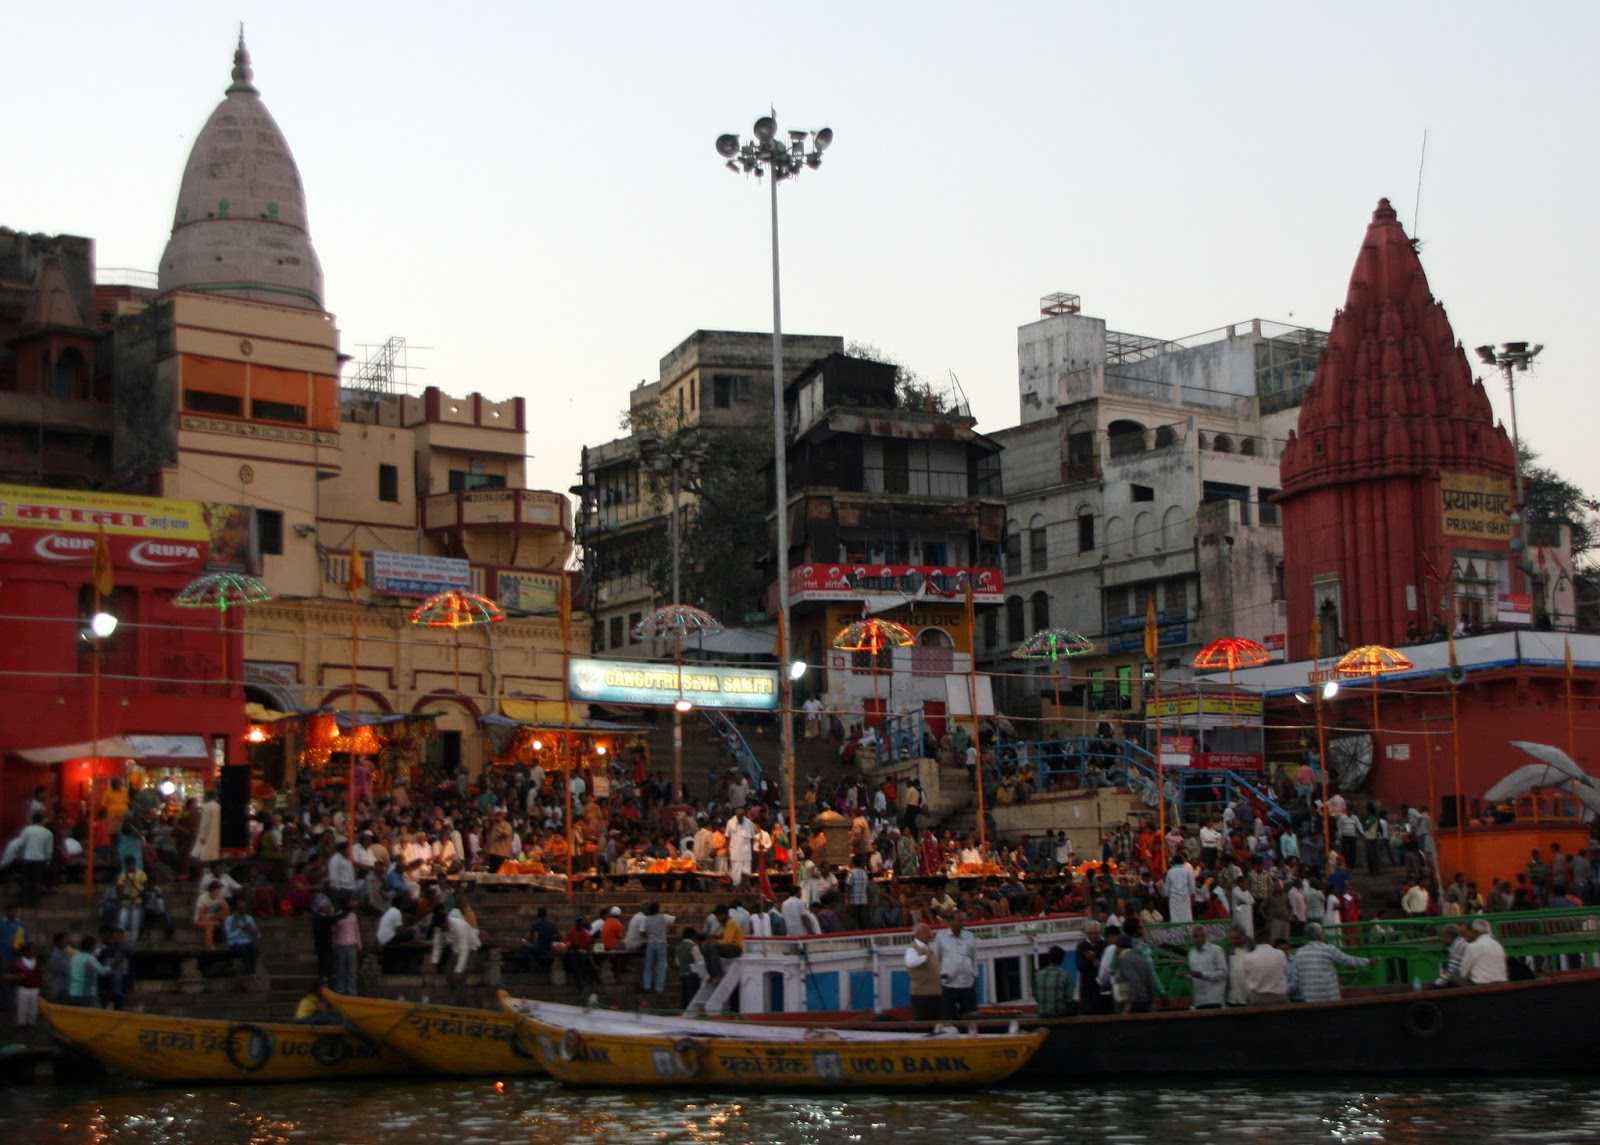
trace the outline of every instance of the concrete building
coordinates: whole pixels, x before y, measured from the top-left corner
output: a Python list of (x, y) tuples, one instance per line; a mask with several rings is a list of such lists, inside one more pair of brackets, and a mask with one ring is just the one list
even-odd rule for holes
[(1054, 294), (1042, 300), (1040, 318), (1018, 329), (1020, 425), (997, 432), (1008, 508), (1005, 610), (986, 621), (982, 653), (990, 670), (1011, 674), (1004, 691), (1011, 707), (1026, 706), (1034, 695), (1053, 695), (1048, 663), (1031, 667), (1008, 658), (1012, 649), (1034, 631), (1048, 627), (1071, 628), (1095, 639), (1095, 652), (1070, 664), (1069, 711), (1131, 710), (1139, 703), (1146, 664), (1142, 645), (1148, 599), (1155, 599), (1164, 669), (1184, 666), (1197, 648), (1220, 635), (1238, 635), (1283, 648), (1282, 545), (1276, 504), (1278, 459), (1326, 335), (1256, 319), (1173, 341), (1110, 331), (1104, 320), (1083, 314), (1078, 295)]
[[(611, 656), (654, 656), (661, 650), (633, 639), (632, 628), (659, 602), (650, 570), (654, 562), (666, 559), (673, 466), (684, 479), (701, 451), (716, 448), (717, 435), (742, 431), (770, 435), (772, 422), (772, 342), (770, 334), (698, 330), (661, 358), (657, 380), (643, 381), (629, 393), (628, 435), (583, 450), (580, 466), (583, 509), (580, 520), (589, 603), (594, 619), (594, 648)], [(785, 334), (785, 374), (793, 379), (818, 359), (843, 350), (841, 337)], [(693, 512), (693, 494), (680, 491), (678, 510), (682, 518)], [(747, 603), (751, 612), (763, 607), (758, 596)], [(740, 623), (742, 616), (721, 617), (729, 625)]]
[[(391, 746), (381, 763), (394, 775), (427, 762), (480, 768), (484, 749), (478, 720), (511, 698), (559, 702), (565, 694), (558, 603), (574, 526), (566, 494), (525, 488), (525, 401), (406, 391), (381, 369), (365, 368), (345, 385), (337, 320), (322, 307), (322, 275), (309, 235), (305, 198), (292, 155), (254, 85), (248, 53), (240, 42), (227, 91), (192, 145), (156, 291), (113, 284), (95, 290), (89, 240), (0, 236), (0, 280), (31, 282), (31, 309), (23, 309), (1, 398), (20, 401), (20, 420), (54, 415), (49, 385), (63, 385), (102, 455), (95, 470), (45, 473), (62, 484), (97, 484), (109, 472), (138, 475), (143, 489), (203, 515), (203, 569), (259, 574), (273, 600), (227, 613), (228, 635), (196, 641), (166, 630), (140, 643), (134, 683), (108, 716), (105, 732), (175, 729), (164, 703), (173, 688), (218, 689), (233, 705), (229, 726), (192, 729), (220, 737), (219, 761), (241, 762), (247, 700), (278, 710), (348, 705), (353, 687), (362, 713), (431, 716), (424, 732)], [(503, 623), (455, 635), (408, 624), (409, 611), (427, 595), (456, 586), (495, 598), (509, 614)], [(170, 576), (140, 581), (140, 615), (172, 622)], [(289, 780), (304, 743), (282, 742), (268, 782)], [(364, 580), (352, 620), (349, 561), (353, 546), (364, 556)], [(27, 724), (5, 728), (0, 753), (36, 746)], [(75, 601), (89, 561), (76, 549), (66, 571)], [(588, 622), (580, 615), (572, 625), (573, 648), (588, 648)], [(105, 390), (60, 382), (66, 375), (106, 380)], [(65, 680), (57, 690), (67, 703), (81, 681)], [(91, 347), (90, 321), (110, 327)], [(0, 399), (0, 433), (12, 414)]]
[[(965, 575), (971, 576), (983, 613), (993, 612), (1004, 589), (999, 567), (1005, 513), (998, 444), (975, 431), (975, 420), (963, 404), (948, 408), (930, 394), (918, 406), (897, 388), (897, 367), (834, 353), (812, 364), (784, 389), (787, 425), (792, 653), (814, 666), (798, 687), (799, 695), (820, 694), (827, 708), (875, 724), (881, 713), (920, 712), (941, 735), (946, 713), (946, 678), (969, 671), (971, 648), (964, 618)], [(911, 629), (914, 647), (886, 649), (874, 664), (871, 654), (834, 650), (833, 636), (867, 612)]]

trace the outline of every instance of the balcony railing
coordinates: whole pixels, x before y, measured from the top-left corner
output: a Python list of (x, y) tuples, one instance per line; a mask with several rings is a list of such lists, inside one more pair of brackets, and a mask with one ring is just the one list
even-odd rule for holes
[(517, 526), (549, 529), (570, 528), (569, 503), (561, 494), (547, 491), (518, 489), (485, 489), (437, 494), (426, 497), (423, 503), (423, 527), (428, 530), (447, 529), (504, 528)]

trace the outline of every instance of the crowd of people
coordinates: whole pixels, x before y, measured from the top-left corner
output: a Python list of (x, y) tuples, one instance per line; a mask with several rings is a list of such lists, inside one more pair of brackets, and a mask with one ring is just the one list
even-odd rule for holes
[[(1374, 912), (1463, 919), (1456, 937), (1475, 947), (1470, 917), (1481, 912), (1600, 903), (1600, 865), (1588, 854), (1534, 853), (1527, 869), (1483, 891), (1461, 875), (1435, 889), (1431, 820), (1425, 807), (1358, 808), (1337, 794), (1326, 808), (1335, 846), (1324, 849), (1322, 809), (1304, 776), (1282, 776), (1279, 794), (1296, 813), (1288, 823), (1241, 797), (1201, 823), (1173, 824), (1163, 837), (1152, 816), (1120, 823), (1083, 856), (1065, 830), (989, 847), (926, 823), (927, 797), (919, 782), (851, 775), (828, 784), (813, 776), (799, 799), (798, 822), (810, 825), (831, 810), (839, 826), (804, 830), (793, 844), (776, 789), (731, 770), (692, 803), (675, 800), (667, 776), (631, 751), (567, 778), (532, 763), (487, 769), (477, 785), (462, 770), (420, 791), (401, 781), (382, 795), (361, 791), (353, 823), (340, 788), (318, 788), (304, 772), (300, 786), (266, 802), (248, 824), (248, 860), (221, 866), (219, 805), (213, 795), (177, 803), (144, 786), (115, 784), (94, 819), (90, 841), (117, 873), (101, 887), (99, 932), (54, 936), (48, 949), (24, 956), (14, 931), (0, 948), (0, 970), (18, 990), (19, 1016), (27, 988), (86, 1003), (118, 1005), (132, 981), (132, 953), (154, 926), (170, 937), (186, 921), (204, 946), (251, 974), (261, 953), (260, 917), (306, 917), (321, 976), (341, 993), (359, 991), (363, 916), (376, 921), (377, 954), (386, 969), (421, 958), (461, 985), (482, 938), (470, 889), (473, 877), (507, 871), (582, 875), (599, 891), (649, 871), (665, 895), (698, 885), (730, 890), (725, 908), (686, 926), (654, 904), (625, 921), (619, 909), (555, 922), (540, 910), (522, 947), (506, 953), (515, 966), (560, 966), (580, 993), (593, 990), (597, 956), (637, 950), (642, 988), (663, 995), (674, 972), (685, 1010), (717, 1012), (726, 968), (748, 936), (928, 926), (940, 935), (923, 962), (907, 966), (924, 985), (959, 921), (1076, 912), (1096, 920), (1098, 951), (1053, 954), (1046, 965), (1095, 986), (1073, 1004), (1144, 1006), (1153, 996), (1140, 965), (1145, 927), (1194, 921), (1226, 923), (1236, 936), (1229, 946), (1251, 973), (1216, 974), (1217, 945), (1196, 939), (1195, 995), (1276, 996), (1300, 967), (1284, 951), (1299, 939), (1315, 997), (1340, 944), (1317, 939)], [(51, 814), (42, 788), (2, 859), (25, 905), (83, 860), (82, 839)], [(1403, 866), (1409, 876), (1396, 902), (1364, 904), (1350, 874), (1363, 865), (1368, 872)], [(1025, 799), (1036, 781), (1028, 760), (1013, 757), (991, 779)], [(951, 731), (934, 749), (957, 759), (972, 743)], [(51, 967), (81, 968), (57, 982)]]

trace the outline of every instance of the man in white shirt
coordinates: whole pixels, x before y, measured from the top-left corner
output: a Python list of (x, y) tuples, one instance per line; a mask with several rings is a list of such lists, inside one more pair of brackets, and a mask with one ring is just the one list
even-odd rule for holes
[(1409, 885), (1402, 896), (1401, 906), (1407, 916), (1418, 916), (1428, 913), (1429, 899), (1429, 893), (1425, 886), (1419, 881)]
[(976, 938), (971, 932), (964, 929), (962, 915), (957, 912), (948, 929), (940, 932), (932, 945), (939, 959), (939, 974), (942, 991), (942, 1016), (953, 1019), (977, 1009), (976, 984)]
[(1479, 918), (1473, 921), (1469, 930), (1461, 936), (1468, 940), (1467, 948), (1462, 957), (1459, 975), (1462, 982), (1468, 985), (1508, 982), (1508, 973), (1504, 948), (1493, 936), (1491, 924), (1485, 919)]
[(335, 891), (353, 893), (356, 888), (355, 866), (342, 850), (337, 850), (329, 857), (327, 869), (328, 873), (327, 878), (329, 886)]
[(724, 833), (727, 842), (732, 887), (738, 888), (751, 873), (755, 832), (754, 824), (745, 817), (743, 808), (739, 807), (725, 825)]
[(398, 937), (402, 928), (403, 915), (399, 907), (392, 899), (378, 921), (376, 933), (377, 942), (380, 949), (386, 947)]
[(1195, 887), (1194, 873), (1186, 861), (1179, 861), (1170, 866), (1165, 877), (1165, 886), (1168, 902), (1168, 921), (1175, 923), (1184, 923), (1192, 921), (1192, 904)]
[(1230, 893), (1230, 908), (1233, 923), (1253, 939), (1254, 935), (1254, 918), (1253, 913), (1254, 897), (1247, 888), (1243, 881), (1235, 883)]
[(1227, 958), (1220, 946), (1209, 942), (1205, 928), (1196, 926), (1193, 931), (1193, 945), (1187, 956), (1189, 974), (1193, 984), (1193, 1008), (1198, 1009), (1220, 1008), (1225, 1004), (1229, 978)]
[(906, 951), (904, 959), (911, 985), (910, 997), (913, 1021), (935, 1021), (942, 1015), (942, 993), (939, 978), (939, 961), (932, 944), (932, 930), (926, 923), (918, 923), (915, 928), (913, 939)]
[(1248, 1005), (1275, 1005), (1287, 1003), (1289, 993), (1287, 956), (1273, 945), (1261, 943), (1254, 945), (1242, 955), (1241, 964)]
[(814, 915), (807, 909), (806, 905), (797, 892), (793, 891), (782, 903), (781, 910), (786, 936), (793, 937), (819, 933), (820, 928)]
[(55, 841), (53, 833), (44, 824), (45, 814), (43, 810), (36, 810), (31, 817), (31, 822), (23, 829), (18, 838), (20, 844), (17, 859), (20, 866), (22, 904), (30, 906), (38, 906), (44, 880), (54, 853)]

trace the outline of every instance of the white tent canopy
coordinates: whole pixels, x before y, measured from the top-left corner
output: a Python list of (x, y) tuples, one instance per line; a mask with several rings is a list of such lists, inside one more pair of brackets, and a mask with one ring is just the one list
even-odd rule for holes
[(194, 735), (149, 735), (127, 734), (70, 744), (21, 750), (14, 754), (31, 763), (51, 764), (89, 757), (125, 758), (140, 760), (165, 759), (196, 762), (209, 760), (210, 754), (203, 737)]

